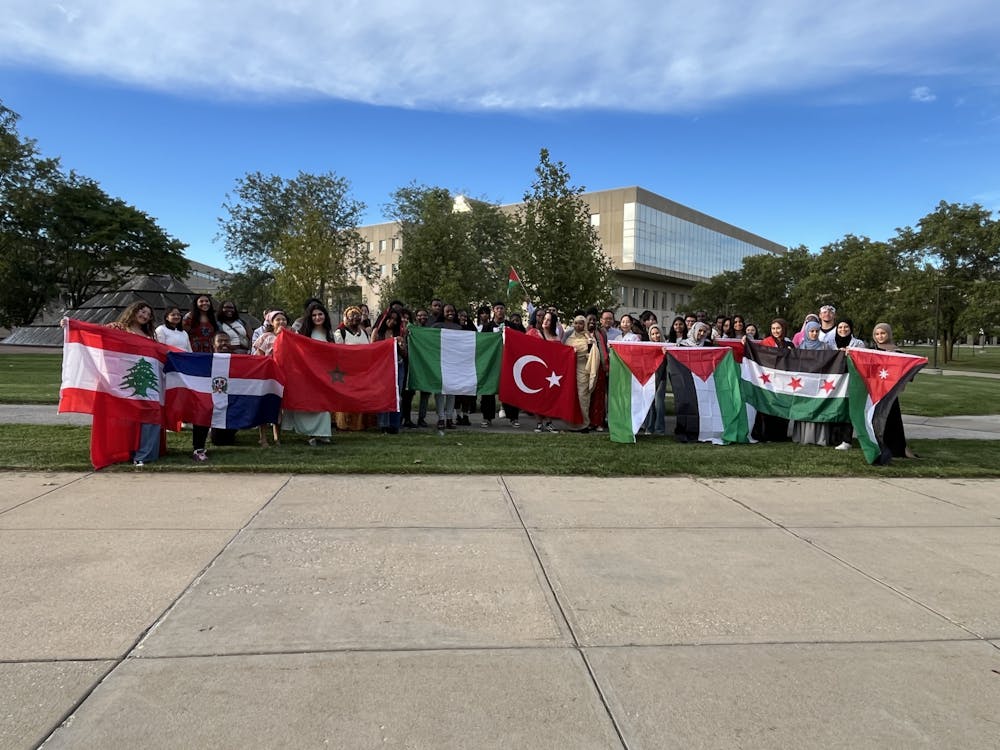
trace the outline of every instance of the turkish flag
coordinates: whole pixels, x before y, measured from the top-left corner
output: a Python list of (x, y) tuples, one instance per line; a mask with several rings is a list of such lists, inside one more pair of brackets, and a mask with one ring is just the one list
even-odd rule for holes
[(501, 401), (537, 415), (560, 419), (575, 424), (583, 423), (577, 391), (575, 350), (570, 346), (530, 336), (507, 328), (504, 332), (504, 337), (499, 394)]

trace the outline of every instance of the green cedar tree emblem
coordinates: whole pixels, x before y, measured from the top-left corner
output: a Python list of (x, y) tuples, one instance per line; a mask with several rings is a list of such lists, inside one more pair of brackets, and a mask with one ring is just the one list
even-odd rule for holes
[(129, 388), (133, 391), (132, 395), (137, 397), (148, 398), (150, 390), (158, 393), (158, 380), (157, 375), (149, 361), (145, 359), (139, 359), (127, 372), (119, 386), (121, 389)]

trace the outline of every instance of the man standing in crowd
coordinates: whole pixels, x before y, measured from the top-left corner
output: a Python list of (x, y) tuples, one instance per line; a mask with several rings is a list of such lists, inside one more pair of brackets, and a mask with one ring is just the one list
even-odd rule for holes
[(819, 313), (821, 328), (819, 338), (822, 341), (829, 344), (834, 349), (837, 324), (836, 308), (832, 305), (827, 304), (820, 308)]

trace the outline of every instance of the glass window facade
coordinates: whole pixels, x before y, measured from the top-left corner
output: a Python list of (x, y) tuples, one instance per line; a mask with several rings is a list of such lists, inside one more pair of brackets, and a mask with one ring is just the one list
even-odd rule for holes
[(744, 257), (769, 253), (765, 249), (746, 241), (738, 239), (639, 203), (626, 203), (624, 207), (623, 262), (645, 265), (666, 271), (708, 278), (727, 270), (739, 269)]

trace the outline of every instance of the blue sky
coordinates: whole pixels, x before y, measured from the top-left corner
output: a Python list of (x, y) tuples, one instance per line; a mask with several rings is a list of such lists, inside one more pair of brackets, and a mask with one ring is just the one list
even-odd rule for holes
[(392, 190), (413, 181), (502, 202), (517, 202), (530, 184), (541, 147), (566, 164), (575, 184), (594, 190), (637, 185), (786, 245), (820, 247), (851, 232), (885, 240), (900, 226), (914, 224), (942, 199), (1000, 209), (1000, 13), (986, 0), (841, 2), (824, 9), (789, 0), (762, 0), (745, 6), (716, 1), (522, 3), (453, 5), (439, 2), (289, 0), (285, 3), (101, 0), (0, 0), (0, 101), (21, 115), (20, 133), (37, 141), (40, 149), (153, 216), (166, 231), (189, 245), (189, 258), (228, 268), (216, 235), (225, 195), (248, 170), (282, 174), (333, 171), (351, 181), (353, 195), (368, 204), (367, 222), (380, 221)]

